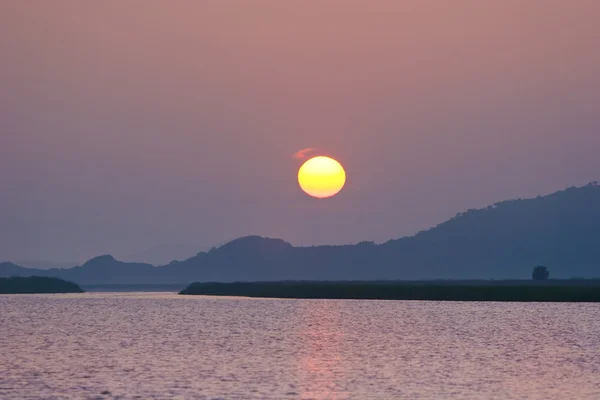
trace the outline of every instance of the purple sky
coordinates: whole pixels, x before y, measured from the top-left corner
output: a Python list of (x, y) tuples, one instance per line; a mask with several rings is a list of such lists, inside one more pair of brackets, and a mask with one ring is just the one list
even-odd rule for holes
[[(417, 232), (467, 209), (514, 197), (529, 197), (600, 179), (600, 2), (595, 0), (413, 1), (131, 1), (38, 1), (4, 0), (0, 6), (0, 260), (47, 259), (79, 262), (104, 252), (122, 256), (159, 244), (194, 243), (199, 249), (247, 234), (280, 237), (297, 245), (350, 243), (365, 240), (383, 241)], [(347, 185), (339, 196), (321, 202), (302, 194), (295, 175), (302, 161), (292, 157), (298, 150), (311, 147), (342, 162), (348, 175)]]

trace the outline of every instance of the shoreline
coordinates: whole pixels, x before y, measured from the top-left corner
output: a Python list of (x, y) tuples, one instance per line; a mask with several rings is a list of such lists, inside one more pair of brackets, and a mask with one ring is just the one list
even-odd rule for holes
[(198, 295), (298, 299), (333, 299), (396, 300), (453, 301), (547, 302), (600, 302), (600, 280), (554, 280), (541, 282), (529, 281), (358, 281), (337, 282), (333, 281), (296, 281), (219, 283), (213, 282), (193, 283), (179, 293), (181, 295)]
[(81, 293), (85, 292), (80, 286), (72, 282), (58, 278), (50, 277), (30, 276), (32, 277), (20, 277), (0, 278), (0, 294), (60, 294)]

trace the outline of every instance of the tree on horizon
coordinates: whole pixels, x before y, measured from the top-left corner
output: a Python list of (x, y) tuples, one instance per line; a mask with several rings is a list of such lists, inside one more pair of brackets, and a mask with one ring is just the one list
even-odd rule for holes
[(550, 276), (550, 274), (547, 268), (547, 267), (539, 265), (534, 268), (532, 274), (532, 279), (537, 281), (548, 280)]

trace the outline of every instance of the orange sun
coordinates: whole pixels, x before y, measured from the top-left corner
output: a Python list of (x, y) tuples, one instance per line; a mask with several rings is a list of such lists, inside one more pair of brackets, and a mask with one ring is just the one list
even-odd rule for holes
[(320, 198), (327, 198), (336, 195), (344, 186), (346, 179), (346, 174), (341, 164), (337, 161), (329, 157), (319, 156), (310, 159), (303, 164), (298, 173), (298, 181), (300, 186), (304, 192), (313, 197)]

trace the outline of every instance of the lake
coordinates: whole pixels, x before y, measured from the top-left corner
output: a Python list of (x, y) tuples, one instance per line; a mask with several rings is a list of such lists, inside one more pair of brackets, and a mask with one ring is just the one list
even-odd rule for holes
[(103, 398), (283, 399), (600, 399), (600, 303), (502, 303), (348, 300), (294, 300), (180, 296), (169, 293), (88, 293), (61, 295), (0, 295), (0, 399), (57, 398)]

